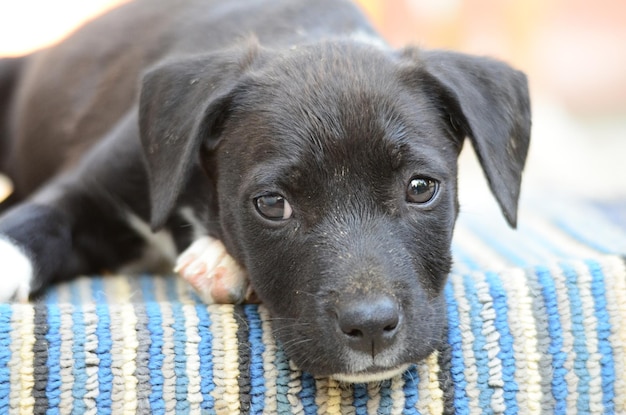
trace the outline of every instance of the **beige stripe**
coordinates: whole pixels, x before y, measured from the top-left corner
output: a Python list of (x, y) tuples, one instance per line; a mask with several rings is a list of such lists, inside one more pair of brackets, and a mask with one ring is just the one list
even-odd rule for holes
[(97, 415), (96, 400), (99, 394), (98, 369), (100, 361), (97, 355), (98, 339), (96, 332), (98, 321), (95, 304), (90, 302), (92, 293), (91, 284), (91, 279), (83, 278), (78, 286), (82, 302), (83, 320), (85, 335), (85, 343), (84, 347), (85, 359), (85, 373), (87, 378), (85, 387), (87, 391), (83, 399), (86, 410), (85, 414), (93, 415)]
[(423, 362), (418, 365), (419, 384), (418, 395), (418, 401), (416, 407), (421, 414), (442, 414), (444, 409), (443, 392), (440, 387), (439, 380), (439, 376), (440, 368), (438, 362), (439, 352), (434, 352)]
[(476, 366), (476, 361), (473, 349), (475, 338), (471, 329), (470, 313), (471, 309), (469, 303), (466, 299), (465, 290), (463, 283), (463, 277), (454, 275), (449, 278), (454, 291), (454, 296), (457, 303), (459, 319), (458, 323), (462, 339), (463, 360), (465, 367), (464, 374), (466, 382), (466, 388), (465, 393), (468, 398), (470, 414), (480, 414), (482, 411), (479, 407), (479, 398), (480, 392), (477, 387), (478, 377)]
[(316, 396), (316, 402), (319, 414), (337, 415), (341, 414), (341, 387), (339, 382), (331, 378), (321, 378), (316, 380), (317, 391)]
[(83, 307), (83, 314), (86, 340), (84, 348), (85, 356), (85, 373), (87, 377), (85, 388), (86, 387), (87, 392), (83, 398), (86, 408), (85, 414), (93, 415), (97, 414), (96, 400), (99, 394), (99, 387), (98, 376), (100, 360), (97, 354), (98, 338), (96, 331), (98, 320), (94, 305), (85, 304)]
[(111, 304), (110, 309), (112, 346), (111, 350), (112, 364), (112, 373), (115, 378), (112, 387), (112, 409), (114, 413), (134, 414), (137, 410), (137, 385), (138, 381), (135, 375), (138, 343), (136, 331), (137, 318), (132, 304), (128, 302), (132, 295), (131, 286), (125, 278), (120, 278), (113, 281), (107, 288), (111, 293), (111, 298), (119, 299), (118, 304)]
[(195, 309), (195, 305), (188, 293), (188, 287), (186, 283), (182, 284), (178, 283), (178, 296), (182, 304), (184, 317), (185, 317), (186, 337), (185, 351), (186, 357), (186, 371), (188, 380), (187, 401), (189, 402), (191, 414), (201, 414), (201, 404), (203, 400), (201, 389), (200, 363), (199, 344), (201, 340), (198, 328), (199, 323), (199, 319)]
[(190, 410), (192, 414), (201, 414), (201, 405), (203, 398), (201, 391), (201, 386), (199, 344), (201, 340), (198, 329), (199, 319), (193, 306), (189, 305), (184, 305), (183, 310), (186, 322), (186, 340), (185, 351), (187, 359), (186, 363), (186, 367), (188, 382), (187, 399), (190, 405)]
[(355, 414), (356, 410), (354, 406), (354, 391), (352, 385), (347, 385), (343, 384), (345, 385), (341, 385), (341, 414)]
[(74, 406), (74, 399), (72, 393), (74, 382), (74, 376), (73, 372), (74, 364), (73, 343), (74, 338), (72, 314), (74, 311), (74, 306), (69, 303), (71, 295), (68, 284), (64, 284), (58, 288), (58, 302), (60, 306), (60, 325), (59, 330), (61, 339), (60, 354), (60, 374), (62, 381), (60, 389), (60, 401), (59, 405), (62, 410), (70, 412)]
[(289, 363), (290, 367), (290, 378), (288, 391), (288, 395), (287, 397), (290, 403), (291, 413), (296, 414), (300, 414), (304, 413), (304, 408), (301, 401), (297, 395), (302, 391), (302, 385), (301, 380), (302, 372), (290, 359)]
[(509, 309), (509, 324), (514, 341), (513, 345), (517, 369), (515, 374), (516, 380), (520, 388), (517, 398), (521, 414), (541, 414), (541, 408), (540, 404), (542, 399), (541, 378), (539, 368), (539, 364), (541, 357), (538, 352), (537, 333), (532, 309), (533, 301), (528, 288), (527, 279), (522, 269), (511, 269), (501, 274), (503, 284), (509, 288), (507, 294)]
[(404, 383), (403, 375), (398, 375), (393, 377), (391, 381), (391, 391), (390, 398), (391, 396), (392, 405), (391, 414), (400, 414), (404, 411), (405, 399), (405, 395), (403, 389)]
[(266, 393), (265, 391), (264, 409), (264, 413), (269, 414), (277, 414), (277, 372), (275, 363), (276, 355), (276, 344), (272, 333), (269, 313), (265, 307), (259, 306), (259, 313), (262, 324), (262, 340), (265, 347), (263, 354), (263, 363)]
[(614, 395), (615, 413), (626, 413), (626, 267), (623, 260), (618, 257), (610, 257), (603, 260), (601, 264), (605, 278), (607, 307), (611, 325), (610, 343), (613, 351), (612, 355), (614, 363), (615, 373)]
[(81, 305), (86, 304), (93, 304), (92, 297), (92, 292), (91, 288), (92, 278), (86, 277), (82, 277), (69, 284), (73, 284), (78, 294), (78, 301)]
[(238, 379), (239, 375), (238, 353), (237, 330), (237, 323), (234, 317), (232, 305), (215, 305), (210, 307), (212, 324), (214, 334), (213, 338), (214, 361), (214, 373), (222, 377), (215, 377), (215, 388), (212, 393), (215, 400), (215, 409), (218, 414), (233, 414), (238, 412), (240, 408)]
[[(31, 304), (12, 304), (11, 328), (13, 327), (11, 334), (11, 344), (10, 375), (11, 389), (9, 397), (13, 409), (10, 413), (23, 414), (33, 414), (35, 401), (32, 395), (34, 384), (34, 370), (33, 366), (34, 356), (33, 347), (35, 343), (34, 328), (34, 309)], [(16, 409), (13, 405), (17, 405)]]
[(137, 385), (138, 381), (135, 375), (138, 344), (138, 340), (136, 334), (137, 319), (134, 308), (131, 304), (123, 304), (120, 309), (122, 318), (123, 346), (123, 350), (122, 354), (124, 361), (122, 368), (122, 372), (124, 377), (124, 386), (125, 390), (124, 397), (124, 413), (129, 414), (135, 414), (137, 410)]
[(526, 280), (533, 297), (533, 314), (535, 317), (535, 322), (537, 329), (537, 342), (538, 352), (541, 357), (539, 368), (541, 379), (542, 398), (541, 407), (546, 411), (550, 408), (554, 408), (555, 404), (555, 399), (552, 392), (553, 366), (552, 368), (553, 357), (549, 352), (551, 342), (551, 338), (548, 326), (548, 312), (542, 292), (543, 286), (539, 282), (536, 272), (529, 272)]
[(585, 363), (590, 375), (590, 379), (588, 396), (591, 413), (601, 413), (603, 409), (603, 398), (602, 385), (601, 362), (602, 356), (599, 351), (598, 344), (598, 322), (595, 313), (595, 303), (591, 289), (592, 278), (589, 269), (584, 263), (578, 261), (572, 264), (578, 276), (578, 280), (577, 285), (582, 304), (583, 326), (585, 330), (585, 346), (589, 355), (588, 359)]
[(567, 355), (563, 366), (568, 372), (568, 376), (565, 376), (568, 392), (566, 400), (568, 411), (575, 411), (578, 398), (578, 379), (574, 374), (574, 338), (572, 328), (572, 321), (571, 306), (568, 292), (563, 273), (558, 265), (551, 265), (549, 269), (555, 284), (556, 297), (559, 316), (561, 324), (563, 341), (562, 350)]
[(380, 386), (381, 386), (380, 382), (370, 382), (367, 386), (367, 391), (369, 399), (367, 403), (367, 410), (368, 414), (375, 415), (379, 413), (380, 405)]

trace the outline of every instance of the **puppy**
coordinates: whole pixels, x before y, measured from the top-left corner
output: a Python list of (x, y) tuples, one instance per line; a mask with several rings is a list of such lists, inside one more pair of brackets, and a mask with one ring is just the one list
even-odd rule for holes
[(467, 136), (473, 144), (493, 193), (510, 225), (515, 226), (521, 175), (529, 145), (530, 109), (525, 75), (498, 61), (449, 52), (389, 49), (354, 5), (339, 0), (268, 0), (206, 1), (136, 0), (92, 22), (60, 44), (25, 57), (0, 60), (0, 168), (13, 180), (15, 191), (4, 204), (0, 224), (0, 300), (25, 299), (57, 280), (107, 271), (156, 270), (162, 263), (171, 265), (182, 251), (175, 268), (210, 301), (240, 303), (251, 288), (271, 313), (274, 334), (300, 369), (346, 381), (367, 381), (388, 378), (430, 354), (445, 339), (446, 311), (442, 291), (451, 266), (450, 246), (457, 212), (457, 157)]

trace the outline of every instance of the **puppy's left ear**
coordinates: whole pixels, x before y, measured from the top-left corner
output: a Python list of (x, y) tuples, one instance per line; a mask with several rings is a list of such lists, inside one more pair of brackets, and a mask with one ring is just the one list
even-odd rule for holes
[(202, 146), (208, 150), (214, 149), (219, 143), (221, 127), (228, 114), (232, 100), (245, 72), (256, 58), (259, 51), (258, 44), (252, 44), (248, 47), (235, 48), (210, 54), (179, 59), (161, 64), (149, 70), (143, 77), (139, 110), (140, 137), (147, 165), (151, 206), (151, 226), (154, 231), (163, 226), (175, 205), (180, 194), (187, 182), (193, 166), (198, 162)]
[(469, 137), (488, 181), (491, 190), (499, 204), (504, 215), (510, 225), (516, 228), (517, 216), (517, 208), (521, 184), (521, 177), (527, 155), (530, 140), (531, 120), (530, 102), (526, 76), (522, 73), (501, 62), (486, 58), (444, 51), (418, 51), (414, 49), (406, 49), (403, 57), (412, 61), (422, 87), (435, 96), (435, 100), (444, 112), (446, 117), (461, 140), (465, 137)]

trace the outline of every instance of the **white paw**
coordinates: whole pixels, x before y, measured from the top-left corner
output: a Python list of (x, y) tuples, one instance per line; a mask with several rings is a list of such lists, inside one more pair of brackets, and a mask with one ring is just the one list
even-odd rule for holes
[(29, 297), (32, 278), (33, 278), (33, 266), (30, 260), (19, 247), (10, 241), (0, 237), (0, 302), (7, 302), (13, 300), (23, 302), (27, 302)]
[(184, 278), (198, 293), (206, 303), (239, 304), (251, 296), (248, 285), (248, 280), (244, 271), (228, 253), (220, 240), (205, 236), (193, 242), (178, 258), (174, 271)]

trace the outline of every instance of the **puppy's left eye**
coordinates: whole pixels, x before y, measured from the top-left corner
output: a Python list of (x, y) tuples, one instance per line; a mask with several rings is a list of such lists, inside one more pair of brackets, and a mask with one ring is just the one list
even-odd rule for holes
[(407, 187), (406, 194), (406, 198), (407, 202), (417, 204), (426, 204), (434, 198), (439, 188), (439, 182), (433, 179), (425, 177), (413, 177), (410, 181)]
[(267, 194), (255, 198), (254, 202), (257, 212), (266, 219), (274, 221), (280, 221), (289, 219), (293, 216), (293, 211), (288, 201), (282, 196), (278, 194)]

